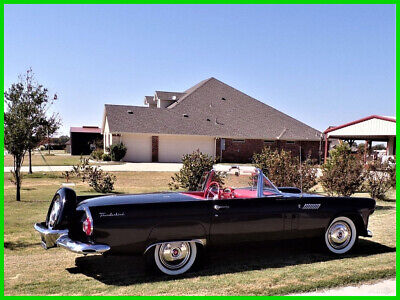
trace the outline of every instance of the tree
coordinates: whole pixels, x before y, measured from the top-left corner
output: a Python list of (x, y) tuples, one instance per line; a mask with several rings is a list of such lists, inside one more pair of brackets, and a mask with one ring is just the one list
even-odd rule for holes
[(380, 159), (369, 162), (366, 166), (366, 170), (365, 181), (366, 187), (372, 198), (376, 199), (385, 200), (385, 195), (388, 190), (392, 187), (392, 178), (391, 173), (395, 168), (392, 167), (389, 162), (384, 162)]
[(325, 164), (322, 165), (322, 175), (319, 180), (323, 188), (329, 195), (350, 196), (358, 190), (363, 182), (364, 176), (363, 162), (360, 156), (351, 153), (351, 149), (347, 143), (341, 143), (334, 149), (330, 151), (330, 155)]
[[(183, 155), (182, 160), (183, 166), (178, 173), (175, 173), (171, 178), (172, 181), (168, 184), (171, 190), (182, 188), (183, 189), (191, 191), (196, 191), (199, 187), (199, 183), (204, 173), (211, 171), (217, 160), (212, 157), (197, 150), (192, 153)], [(221, 172), (216, 172), (215, 177), (213, 180), (223, 184), (223, 179), (225, 175)]]
[(293, 157), (291, 153), (282, 149), (281, 151), (276, 150), (272, 150), (268, 147), (265, 147), (261, 153), (255, 153), (252, 158), (252, 162), (257, 168), (261, 169), (266, 176), (275, 184), (280, 187), (297, 187), (306, 192), (316, 185), (316, 180), (317, 170), (313, 165), (311, 159), (307, 158), (304, 162), (300, 162), (298, 157)]
[[(6, 108), (4, 115), (4, 138), (5, 148), (13, 155), (14, 161), (14, 167), (12, 172), (17, 189), (16, 200), (20, 202), (21, 175), (20, 170), (27, 151), (31, 160), (31, 150), (35, 148), (40, 142), (43, 139), (50, 134), (52, 134), (58, 129), (60, 122), (57, 114), (47, 115), (47, 111), (49, 107), (57, 97), (56, 95), (50, 100), (47, 89), (35, 82), (33, 73), (30, 68), (24, 76), (19, 77), (19, 82), (12, 84), (8, 91), (4, 93)], [(31, 171), (31, 161), (30, 163), (30, 173)]]
[(23, 77), (20, 77), (20, 82), (23, 87), (23, 93), (20, 101), (25, 101), (28, 108), (27, 112), (28, 128), (29, 132), (28, 143), (29, 165), (29, 173), (32, 174), (31, 151), (38, 146), (41, 141), (47, 137), (49, 137), (56, 132), (60, 125), (60, 121), (57, 114), (47, 115), (47, 112), (53, 101), (57, 99), (57, 94), (51, 99), (48, 94), (48, 89), (37, 83), (34, 77), (34, 74), (30, 68)]

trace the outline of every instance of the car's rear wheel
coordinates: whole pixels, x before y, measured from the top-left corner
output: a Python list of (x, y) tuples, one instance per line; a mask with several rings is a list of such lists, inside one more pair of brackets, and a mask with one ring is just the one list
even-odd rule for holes
[(58, 230), (59, 229), (65, 229), (68, 225), (71, 218), (76, 207), (76, 193), (71, 189), (65, 187), (58, 190), (54, 196), (49, 208), (48, 213), (46, 219), (46, 226), (50, 229)]
[(52, 202), (48, 217), (48, 224), (47, 224), (49, 229), (54, 229), (57, 224), (60, 218), (63, 207), (63, 203), (61, 199), (59, 194), (56, 194)]
[(197, 247), (195, 242), (168, 242), (156, 245), (154, 251), (154, 260), (155, 264), (160, 271), (165, 274), (170, 275), (177, 275), (182, 274), (188, 271), (193, 265), (196, 259), (197, 255)]
[(348, 252), (352, 249), (356, 242), (357, 238), (357, 232), (356, 227), (353, 221), (349, 217), (341, 216), (334, 219), (330, 224), (327, 229), (325, 233), (325, 242), (327, 247), (329, 251), (335, 254), (343, 254)]

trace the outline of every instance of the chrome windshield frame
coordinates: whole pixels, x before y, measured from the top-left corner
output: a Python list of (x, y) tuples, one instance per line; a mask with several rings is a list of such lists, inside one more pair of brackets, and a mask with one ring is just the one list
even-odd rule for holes
[[(254, 174), (254, 173), (258, 175), (257, 180), (257, 198), (264, 198), (264, 180), (266, 180), (271, 186), (273, 190), (277, 195), (281, 195), (283, 194), (268, 178), (265, 174), (263, 174), (262, 170), (258, 168), (254, 168), (254, 171), (250, 172)], [(243, 173), (249, 173), (249, 171), (246, 171), (240, 170), (240, 167), (235, 165), (236, 166), (231, 166), (228, 171), (229, 172), (235, 171), (236, 169), (237, 174)], [(205, 187), (206, 187), (213, 175), (213, 174), (217, 172), (214, 168), (208, 172), (208, 176), (206, 181), (205, 182)]]
[(260, 198), (264, 197), (264, 180), (265, 180), (270, 184), (277, 195), (281, 195), (282, 193), (267, 177), (265, 174), (263, 174), (262, 170), (258, 168), (255, 168), (256, 173), (258, 174), (257, 187), (257, 197)]

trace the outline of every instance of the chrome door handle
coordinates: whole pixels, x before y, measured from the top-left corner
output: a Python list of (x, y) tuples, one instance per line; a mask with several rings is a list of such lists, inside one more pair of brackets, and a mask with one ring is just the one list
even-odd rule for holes
[(217, 210), (224, 209), (228, 209), (229, 207), (230, 206), (226, 206), (214, 205), (214, 209)]

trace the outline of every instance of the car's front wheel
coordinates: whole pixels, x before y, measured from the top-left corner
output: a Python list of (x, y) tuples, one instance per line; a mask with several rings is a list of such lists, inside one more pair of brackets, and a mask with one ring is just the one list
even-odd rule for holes
[(170, 275), (177, 275), (182, 274), (188, 271), (193, 265), (196, 259), (197, 253), (197, 247), (195, 242), (168, 242), (156, 245), (154, 251), (154, 260), (155, 264), (159, 270), (165, 274)]
[(351, 250), (356, 242), (357, 238), (357, 232), (356, 227), (353, 221), (349, 217), (341, 216), (334, 219), (330, 224), (327, 229), (325, 233), (325, 241), (326, 245), (330, 252), (337, 254), (342, 254), (346, 253)]

